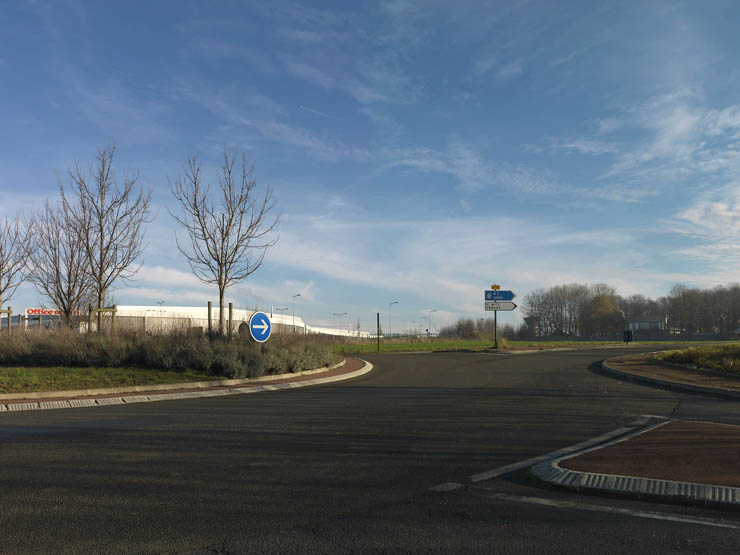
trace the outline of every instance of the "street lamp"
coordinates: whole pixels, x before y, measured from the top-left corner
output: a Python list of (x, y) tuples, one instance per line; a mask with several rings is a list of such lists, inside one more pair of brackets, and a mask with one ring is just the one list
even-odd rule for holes
[(400, 303), (398, 301), (394, 301), (394, 302), (389, 303), (389, 337), (392, 337), (392, 305)]
[(342, 312), (344, 313), (333, 313), (334, 316), (338, 316), (339, 318), (339, 335), (341, 336), (342, 329), (341, 324), (341, 317), (348, 314), (347, 312)]
[(430, 309), (428, 313), (428, 323), (427, 336), (428, 338), (431, 330), (431, 313), (435, 312), (438, 310), (436, 309)]
[(295, 332), (295, 301), (296, 297), (302, 296), (301, 295), (300, 293), (293, 295), (293, 321), (292, 330), (294, 334)]

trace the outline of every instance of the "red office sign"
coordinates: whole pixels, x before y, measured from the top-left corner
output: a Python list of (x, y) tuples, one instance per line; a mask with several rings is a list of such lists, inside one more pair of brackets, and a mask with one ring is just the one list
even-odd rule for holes
[[(65, 313), (58, 309), (34, 308), (26, 308), (24, 313), (28, 316), (40, 316), (44, 315), (51, 316), (61, 316)], [(76, 311), (72, 311), (72, 314), (76, 315), (79, 313)]]

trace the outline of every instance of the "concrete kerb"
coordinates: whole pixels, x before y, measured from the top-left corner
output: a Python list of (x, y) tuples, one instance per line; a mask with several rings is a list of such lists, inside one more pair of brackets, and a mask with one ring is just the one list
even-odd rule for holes
[(609, 493), (627, 497), (643, 499), (647, 498), (684, 503), (714, 505), (736, 509), (740, 508), (740, 488), (725, 486), (684, 482), (632, 476), (614, 475), (565, 469), (559, 465), (562, 461), (636, 437), (671, 422), (667, 419), (656, 422), (652, 419), (644, 427), (610, 441), (572, 453), (538, 463), (531, 467), (530, 473), (541, 480), (555, 486), (580, 492)]
[[(109, 397), (65, 400), (49, 402), (41, 401), (36, 402), (0, 404), (0, 412), (7, 411), (49, 410), (64, 408), (73, 408), (116, 405), (158, 401), (201, 398), (261, 392), (310, 386), (346, 380), (366, 374), (373, 369), (373, 365), (365, 360), (359, 359), (365, 364), (362, 368), (348, 373), (296, 382), (288, 382), (273, 384), (256, 385), (247, 387), (233, 387), (221, 389), (212, 389), (201, 391), (181, 392), (146, 395), (137, 395), (121, 397)], [(328, 371), (327, 367), (313, 371), (306, 371), (301, 374), (323, 372)], [(270, 379), (277, 379), (273, 375)], [(297, 372), (294, 376), (301, 375)], [(56, 397), (60, 396), (58, 391)]]
[(730, 390), (722, 388), (696, 385), (637, 374), (613, 367), (609, 365), (609, 359), (601, 361), (601, 373), (611, 377), (638, 384), (645, 384), (670, 390), (713, 395), (727, 398), (740, 399), (740, 391)]

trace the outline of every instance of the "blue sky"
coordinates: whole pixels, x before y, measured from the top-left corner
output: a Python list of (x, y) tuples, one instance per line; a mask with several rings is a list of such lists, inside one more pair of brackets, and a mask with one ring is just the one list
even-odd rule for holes
[[(224, 146), (242, 148), (256, 164), (256, 180), (276, 191), (282, 214), (279, 245), (267, 254), (263, 268), (228, 294), (238, 307), (288, 306), (297, 291), (296, 312), (314, 325), (337, 325), (336, 311), (369, 330), (378, 310), (387, 322), (388, 303), (395, 300), (393, 326), (404, 328), (435, 307), (434, 327), (462, 316), (483, 317), (482, 290), (496, 282), (522, 296), (532, 289), (573, 282), (609, 282), (622, 294), (664, 295), (675, 282), (706, 287), (737, 281), (740, 268), (740, 77), (736, 2), (379, 2), (375, 3), (209, 2), (0, 2), (0, 216), (40, 208), (45, 198), (54, 198), (68, 168), (91, 163), (99, 145), (116, 144), (118, 172), (139, 169), (143, 182), (152, 188), (156, 217), (148, 229), (147, 246), (136, 283), (114, 292), (117, 304), (203, 304), (218, 292), (197, 282), (176, 252), (168, 180), (176, 180), (189, 153), (199, 153), (206, 175), (213, 179)], [(15, 309), (42, 303), (33, 289), (21, 287), (10, 303)], [(501, 319), (516, 324), (521, 316), (512, 312)]]

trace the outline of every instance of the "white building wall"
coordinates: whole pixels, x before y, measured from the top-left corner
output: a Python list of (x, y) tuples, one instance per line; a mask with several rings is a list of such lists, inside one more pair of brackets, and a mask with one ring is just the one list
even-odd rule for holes
[[(190, 328), (195, 327), (202, 327), (205, 331), (208, 326), (208, 307), (160, 306), (117, 306), (116, 317), (124, 317), (142, 318), (142, 329), (149, 331), (164, 331), (181, 326)], [(369, 338), (375, 336), (365, 332), (360, 332), (330, 328), (311, 326), (306, 324), (300, 316), (296, 316), (273, 313), (270, 319), (272, 324), (279, 324), (290, 327), (294, 325), (298, 333), (317, 334), (358, 338)], [(242, 309), (233, 309), (233, 319), (235, 332), (242, 323), (247, 323), (255, 311)], [(219, 312), (218, 307), (214, 307), (212, 311), (212, 325), (215, 330), (218, 326)], [(228, 310), (226, 309), (225, 317), (228, 322)]]

